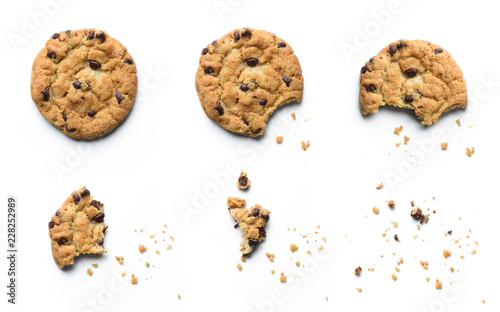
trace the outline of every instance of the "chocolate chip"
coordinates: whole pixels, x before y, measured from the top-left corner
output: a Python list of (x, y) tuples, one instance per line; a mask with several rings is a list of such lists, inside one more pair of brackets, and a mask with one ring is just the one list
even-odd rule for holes
[(96, 31), (93, 30), (89, 31), (89, 32), (87, 36), (88, 41), (89, 40), (94, 39), (95, 32)]
[(75, 132), (76, 130), (76, 128), (70, 128), (72, 129), (68, 128), (68, 125), (66, 125), (65, 129), (66, 127), (66, 131), (71, 132)]
[(405, 47), (407, 46), (405, 45), (407, 45), (405, 41), (401, 40), (399, 42), (398, 40), (397, 48), (399, 49)]
[(389, 47), (389, 51), (392, 57), (396, 52), (397, 50), (394, 44), (391, 44)]
[(92, 200), (91, 203), (91, 205), (95, 207), (96, 208), (102, 207), (103, 206), (101, 202), (96, 200)]
[(58, 33), (54, 33), (51, 38), (54, 39), (58, 39), (60, 36), (60, 34)]
[(58, 239), (57, 242), (59, 245), (62, 245), (66, 243), (67, 241), (68, 243), (68, 239), (64, 238), (66, 237), (62, 237)]
[(105, 214), (103, 212), (99, 212), (98, 214), (93, 217), (93, 221), (94, 220), (99, 223), (102, 223), (104, 220)]
[(102, 239), (98, 239), (98, 244), (102, 246), (104, 242), (104, 240)]
[(106, 226), (103, 230), (103, 234), (105, 234), (105, 233), (108, 228), (108, 226)]
[(87, 115), (90, 117), (94, 117), (96, 113), (96, 112), (90, 109), (87, 110)]
[(214, 46), (217, 44), (217, 40), (215, 40), (212, 42), (212, 46), (213, 44)]
[(45, 87), (47, 88), (42, 91), (41, 92), (42, 96), (43, 94), (43, 99), (44, 101), (48, 101), (50, 97), (49, 88), (50, 87)]
[(248, 182), (248, 178), (245, 176), (241, 176), (238, 178), (238, 182), (241, 186), (245, 187), (246, 186)]
[(71, 32), (71, 30), (66, 30), (65, 32), (68, 36)]
[(209, 49), (207, 48), (203, 48), (202, 51), (202, 53), (200, 54), (204, 55), (208, 53), (209, 51)]
[(411, 217), (412, 217), (416, 220), (418, 220), (422, 218), (423, 214), (421, 209), (420, 208), (416, 208), (411, 211)]
[(266, 230), (262, 227), (260, 228), (259, 229), (259, 236), (262, 237), (266, 237)]
[(63, 111), (62, 116), (63, 120), (66, 121), (67, 121), (67, 117), (65, 113)]
[(249, 217), (255, 217), (259, 215), (260, 211), (260, 209), (258, 208), (254, 208), (250, 214), (249, 213)]
[(249, 36), (251, 35), (251, 31), (247, 28), (245, 28), (245, 29), (241, 34), (241, 36)]
[(261, 97), (258, 101), (259, 104), (263, 106), (265, 106), (267, 104), (267, 100), (262, 98)]
[(372, 84), (368, 84), (370, 85), (366, 85), (365, 88), (367, 92), (371, 92), (376, 90), (376, 86)]
[(289, 86), (292, 81), (293, 80), (286, 75), (282, 75), (282, 78), (285, 83), (287, 86), (288, 88)]
[(211, 67), (205, 67), (204, 70), (205, 73), (208, 74), (214, 73), (214, 69)]
[(101, 63), (100, 63), (97, 61), (93, 60), (89, 60), (89, 66), (93, 69), (97, 69), (101, 67)]
[(73, 84), (73, 85), (76, 89), (80, 89), (82, 84), (82, 83), (77, 80), (75, 80)]
[(242, 118), (243, 122), (248, 126), (249, 124), (248, 120), (244, 118)]
[(245, 92), (249, 90), (248, 84), (242, 83), (240, 86), (240, 90), (244, 91)]
[(234, 39), (236, 43), (240, 38), (240, 33), (239, 31), (235, 31), (234, 34)]
[(286, 47), (286, 43), (284, 42), (279, 42), (277, 45), (278, 48), (282, 48)]
[(75, 193), (74, 195), (73, 193), (73, 200), (76, 205), (80, 200), (81, 199), (79, 195), (77, 194), (79, 193)]
[(86, 189), (82, 189), (84, 190), (80, 193), (81, 197), (86, 197), (84, 196), (90, 195), (90, 191), (89, 190), (85, 188)]
[(56, 216), (59, 216), (60, 214), (60, 210), (58, 209), (55, 213)]
[(361, 69), (361, 74), (363, 74), (368, 70), (366, 66), (363, 66)]
[(259, 128), (256, 130), (250, 129), (253, 134), (261, 133), (259, 132), (263, 129)]
[(408, 103), (412, 103), (413, 101), (413, 97), (410, 95), (405, 95), (404, 100), (404, 102)]
[(394, 238), (397, 242), (398, 240), (398, 235), (396, 234), (395, 233)]
[(214, 109), (218, 111), (219, 115), (223, 115), (224, 111), (224, 110), (220, 103), (218, 101), (217, 103), (214, 108)]
[(374, 57), (373, 57), (369, 59), (369, 61), (371, 64), (374, 60)]
[(235, 229), (239, 227), (239, 224), (235, 224), (234, 227)]
[(120, 92), (118, 91), (116, 91), (115, 96), (118, 102), (118, 104), (122, 104), (121, 103), (124, 99), (124, 98)]
[(405, 73), (407, 76), (411, 78), (416, 76), (418, 73), (418, 69), (414, 68), (412, 68), (407, 70), (406, 69)]
[(48, 225), (48, 228), (51, 229), (55, 226), (55, 222), (54, 221), (50, 221)]
[(102, 39), (105, 40), (106, 38), (106, 37), (105, 33), (101, 31), (100, 33), (96, 34), (96, 38)]
[(252, 247), (256, 246), (259, 242), (259, 240), (253, 238), (249, 238), (248, 240), (249, 242), (249, 246)]
[(129, 64), (133, 64), (133, 61), (129, 58), (125, 58), (124, 61), (125, 63)]
[(269, 214), (261, 214), (261, 217), (267, 221), (269, 221), (270, 218)]
[(436, 48), (434, 51), (435, 54), (438, 54), (443, 52), (442, 48)]
[(258, 59), (256, 58), (249, 58), (245, 60), (248, 66), (249, 66), (253, 67), (257, 65), (258, 61)]
[(57, 57), (56, 53), (52, 51), (48, 51), (47, 54), (48, 57), (54, 59), (58, 58)]

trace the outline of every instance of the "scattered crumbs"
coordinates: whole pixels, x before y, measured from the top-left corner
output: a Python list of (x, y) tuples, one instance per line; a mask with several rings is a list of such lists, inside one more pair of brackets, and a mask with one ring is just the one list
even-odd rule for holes
[(376, 188), (377, 189), (379, 190), (383, 188), (385, 186), (383, 185), (385, 184), (381, 183), (377, 185)]
[(442, 282), (439, 281), (439, 279), (436, 279), (436, 281), (435, 288), (438, 289), (442, 289)]
[(307, 252), (310, 256), (312, 254), (311, 251), (307, 251), (306, 254)]
[(395, 270), (396, 272), (400, 272), (400, 269), (397, 267), (395, 267)]
[(123, 278), (126, 274), (126, 273), (124, 270), (121, 274)]
[(179, 293), (178, 295), (178, 299), (181, 299), (181, 297)]
[(376, 207), (373, 207), (372, 209), (373, 213), (377, 214), (381, 211)]
[(139, 245), (139, 248), (138, 248), (141, 253), (145, 252), (147, 249), (148, 248), (143, 245)]
[(131, 276), (131, 284), (136, 284), (138, 283), (138, 279), (133, 273)]
[(297, 260), (295, 264), (298, 266), (300, 266), (300, 262), (298, 261)]
[(401, 124), (400, 126), (395, 128), (394, 131), (394, 133), (398, 135), (399, 136), (401, 131), (403, 130), (403, 126)]
[[(482, 300), (483, 305), (485, 302), (485, 300)], [(327, 298), (327, 300), (328, 300), (328, 299)]]
[(148, 268), (150, 265), (150, 263), (149, 262), (145, 262), (145, 264)]
[(174, 241), (174, 237), (172, 236), (170, 236), (171, 241)]
[(389, 200), (387, 203), (388, 207), (393, 208), (395, 207), (395, 202), (393, 200)]
[(98, 267), (98, 264), (97, 263), (93, 263), (92, 266), (96, 268)]
[(246, 258), (243, 256), (239, 259), (243, 262), (246, 262)]
[(275, 256), (274, 254), (266, 253), (266, 255), (268, 258), (270, 262), (274, 262), (275, 260)]
[(474, 147), (468, 148), (470, 147), (466, 147), (466, 155), (469, 157), (471, 157), (472, 153), (473, 155), (475, 151)]
[(274, 269), (270, 272), (273, 274), (275, 274), (275, 269), (273, 268)]
[(290, 250), (293, 252), (297, 251), (299, 248), (297, 245), (293, 244), (290, 245)]
[(294, 111), (291, 115), (291, 116), (295, 121), (296, 117), (295, 113)]
[(172, 249), (172, 245), (169, 244), (166, 248), (167, 250)]
[(89, 268), (87, 269), (87, 273), (90, 277), (91, 276), (93, 275), (93, 271)]
[(386, 235), (386, 233), (382, 233), (382, 236), (385, 237)]
[(396, 142), (396, 147), (398, 147), (402, 144), (398, 142), (397, 144)]
[(394, 221), (391, 221), (391, 225), (392, 224), (394, 228), (398, 228), (398, 223)]
[(279, 145), (280, 144), (283, 142), (283, 138), (285, 137), (282, 136), (278, 136), (276, 137), (276, 141)]
[(395, 282), (397, 280), (397, 276), (394, 272), (391, 277)]
[(461, 259), (465, 259), (465, 258), (462, 254), (460, 257)]
[(322, 251), (324, 248), (323, 244), (322, 246), (321, 244), (318, 248), (319, 251)]
[(398, 261), (398, 265), (401, 265), (404, 261), (402, 257), (400, 257), (400, 259)]
[(359, 292), (362, 292), (362, 288), (357, 288), (355, 289)]
[(450, 257), (452, 253), (448, 250), (443, 250), (443, 256), (446, 258)]
[(303, 141), (301, 142), (301, 146), (304, 151), (309, 147), (310, 147), (310, 141), (307, 141), (307, 143)]
[(156, 254), (160, 254), (160, 251), (158, 250), (157, 249)]
[(237, 268), (240, 272), (241, 271), (243, 267), (242, 266), (241, 264), (237, 264)]
[(119, 263), (119, 264), (123, 265), (124, 264), (123, 259), (124, 261), (124, 257), (122, 256), (123, 257), (115, 256), (115, 258)]
[(423, 269), (428, 270), (428, 265), (430, 264), (426, 261), (424, 261), (420, 260), (420, 263), (423, 268)]
[(447, 142), (443, 142), (442, 144), (441, 142), (441, 148), (442, 150), (446, 150), (448, 146), (448, 143)]
[(285, 273), (281, 272), (280, 281), (280, 282), (285, 283), (287, 280), (287, 276), (283, 274)]
[(450, 267), (450, 271), (453, 272), (455, 271), (454, 267)]
[(410, 139), (409, 137), (405, 135), (404, 138), (404, 143), (405, 145), (408, 144), (408, 143)]
[(473, 249), (471, 252), (472, 255), (476, 254), (476, 249)]
[(456, 122), (459, 127), (461, 124), (461, 123), (460, 119), (456, 119)]
[(354, 273), (356, 276), (360, 276), (361, 272), (362, 272), (362, 268), (359, 266), (355, 268)]
[(428, 282), (430, 281), (430, 277), (429, 275), (426, 279), (427, 283)]

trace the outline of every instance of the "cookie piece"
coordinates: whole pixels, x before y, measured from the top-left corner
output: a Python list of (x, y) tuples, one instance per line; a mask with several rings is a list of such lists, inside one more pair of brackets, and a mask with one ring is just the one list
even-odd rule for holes
[(414, 110), (423, 125), (430, 125), (438, 121), (439, 117), (446, 111), (459, 107), (465, 108), (467, 101), (467, 90), (466, 83), (461, 70), (446, 50), (427, 41), (419, 40), (399, 40), (390, 44), (379, 52), (376, 56), (370, 59), (361, 69), (359, 102), (363, 114), (377, 113), (380, 106), (389, 105)]
[(269, 219), (270, 212), (259, 205), (255, 205), (249, 211), (246, 207), (246, 200), (236, 197), (228, 197), (227, 200), (228, 208), (229, 212), (238, 224), (243, 234), (243, 239), (240, 245), (244, 257), (251, 254), (255, 246), (266, 238), (266, 231), (264, 228)]
[(239, 178), (238, 177), (238, 181), (236, 184), (239, 189), (246, 189), (250, 187), (251, 183), (247, 176), (247, 173), (242, 171)]
[(301, 66), (290, 45), (272, 33), (262, 30), (256, 30), (249, 28), (237, 29), (214, 41), (202, 50), (195, 81), (196, 90), (203, 109), (208, 117), (227, 130), (248, 136), (255, 137), (263, 134), (269, 117), (277, 107), (292, 101), (298, 101), (302, 100), (303, 82)]
[(38, 54), (33, 62), (31, 80), (31, 97), (42, 115), (60, 130), (72, 138), (86, 140), (92, 139), (102, 136), (111, 131), (126, 118), (133, 105), (137, 90), (137, 71), (135, 63), (125, 47), (117, 40), (111, 37), (105, 31), (93, 29), (82, 29), (55, 33), (47, 42), (45, 46)]
[(53, 257), (57, 265), (61, 268), (74, 264), (74, 257), (83, 254), (101, 254), (107, 251), (103, 247), (105, 232), (107, 228), (104, 222), (104, 205), (92, 197), (89, 190), (84, 187), (82, 187), (70, 195), (52, 217), (48, 225)]

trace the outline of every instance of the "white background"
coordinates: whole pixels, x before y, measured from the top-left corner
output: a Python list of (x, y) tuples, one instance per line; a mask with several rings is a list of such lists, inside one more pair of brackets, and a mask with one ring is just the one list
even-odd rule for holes
[[(26, 311), (37, 307), (57, 311), (130, 311), (140, 309), (179, 311), (211, 310), (226, 311), (437, 311), (499, 311), (498, 260), (498, 122), (500, 90), (500, 73), (497, 6), (494, 1), (235, 1), (72, 1), (68, 3), (43, 1), (4, 1), (0, 10), (1, 36), (0, 188), (2, 256), (5, 250), (6, 199), (10, 194), (18, 197), (18, 306), (6, 305), (7, 262), (4, 255), (0, 259), (2, 311)], [(102, 28), (128, 48), (138, 67), (140, 90), (132, 112), (119, 128), (106, 137), (90, 142), (78, 142), (66, 136), (45, 120), (32, 102), (29, 89), (32, 60), (54, 32), (89, 27)], [(301, 62), (305, 83), (303, 101), (281, 108), (270, 120), (265, 135), (257, 139), (231, 134), (208, 119), (201, 110), (193, 83), (202, 47), (234, 29), (246, 26), (270, 31), (289, 42)], [(468, 85), (469, 108), (446, 113), (433, 127), (422, 127), (413, 113), (384, 107), (379, 114), (363, 118), (358, 106), (359, 72), (364, 63), (390, 42), (400, 39), (426, 39), (447, 49), (461, 67)], [(110, 252), (98, 259), (81, 256), (71, 269), (61, 270), (53, 263), (47, 227), (50, 217), (72, 191), (84, 185), (106, 206), (106, 246)], [(249, 205), (259, 204), (272, 211), (266, 240), (238, 272), (240, 235), (226, 209), (226, 196), (246, 197)], [(419, 231), (410, 216), (411, 201), (436, 212)], [(253, 184), (245, 193), (235, 188), (239, 169), (247, 171)], [(404, 257), (396, 283), (390, 278), (399, 258)], [(305, 152), (299, 147), (302, 140), (311, 140), (311, 147)], [(405, 134), (411, 138), (408, 145), (395, 147)], [(91, 278), (85, 272), (96, 261), (99, 265)], [(445, 282), (442, 290), (434, 289), (436, 277)], [(139, 276), (139, 284), (130, 285), (130, 273)], [(288, 273), (288, 283), (279, 283), (280, 272)], [(265, 252), (276, 254), (276, 263), (268, 262)], [(399, 124), (405, 127), (400, 137), (392, 132)], [(469, 159), (464, 150), (473, 145), (476, 151)], [(150, 248), (142, 256), (137, 249), (140, 243)], [(352, 273), (359, 264), (364, 270), (359, 278)], [(429, 261), (429, 271), (423, 270), (418, 260)], [(116, 255), (126, 257), (123, 267), (114, 259)], [(454, 254), (446, 260), (441, 254), (447, 248)], [(392, 198), (397, 204), (393, 211), (385, 203)], [(185, 216), (183, 208), (190, 207), (196, 214)], [(289, 248), (292, 242), (300, 247), (294, 255)], [(283, 144), (275, 144), (277, 134), (285, 137)], [(444, 140), (450, 144), (446, 152), (439, 147)], [(380, 207), (380, 215), (371, 213), (372, 206)], [(146, 234), (157, 234), (157, 245)], [(386, 185), (381, 191), (374, 188), (381, 181)], [(447, 230), (454, 230), (451, 238), (443, 235)], [(381, 235), (387, 227), (389, 242)], [(296, 270), (297, 259), (306, 265)], [(400, 227), (393, 229), (390, 221), (397, 221)], [(456, 126), (455, 119), (462, 119), (462, 127)], [(145, 260), (156, 266), (146, 269)], [(323, 252), (316, 251), (319, 245), (326, 246)], [(391, 238), (398, 233), (400, 244)], [(450, 265), (461, 272), (449, 272)], [(133, 231), (145, 227), (145, 233)], [(126, 278), (117, 275), (125, 270)], [(351, 54), (342, 51), (349, 46)]]

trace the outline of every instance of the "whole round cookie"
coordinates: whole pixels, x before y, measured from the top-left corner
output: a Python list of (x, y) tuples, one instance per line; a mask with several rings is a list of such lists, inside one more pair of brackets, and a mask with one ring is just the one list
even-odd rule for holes
[(467, 101), (467, 90), (466, 83), (461, 70), (448, 52), (441, 47), (424, 40), (399, 40), (390, 44), (379, 52), (376, 56), (370, 59), (361, 70), (359, 99), (361, 110), (364, 115), (371, 113), (377, 113), (380, 106), (389, 105), (414, 110), (423, 125), (430, 125), (436, 122), (444, 112), (459, 107), (465, 108)]
[(277, 107), (292, 101), (298, 101), (302, 100), (303, 84), (302, 72), (299, 61), (289, 44), (272, 33), (262, 30), (256, 30), (249, 28), (242, 28), (233, 31), (214, 41), (202, 50), (195, 81), (196, 90), (203, 109), (208, 117), (224, 128), (233, 132), (253, 137), (263, 134), (269, 117)]
[(61, 268), (74, 263), (74, 258), (81, 254), (101, 254), (107, 251), (103, 247), (105, 232), (107, 227), (104, 221), (105, 213), (103, 212), (104, 206), (100, 201), (94, 200), (88, 189), (82, 187), (70, 195), (52, 217), (48, 225), (53, 257), (57, 265)]
[(31, 96), (41, 114), (64, 133), (73, 138), (87, 140), (96, 138), (104, 135), (112, 130), (125, 119), (133, 105), (137, 90), (137, 71), (135, 63), (125, 47), (117, 40), (111, 37), (105, 31), (93, 29), (81, 29), (79, 30), (69, 30), (53, 34), (44, 47), (38, 54), (33, 63), (31, 81)]

